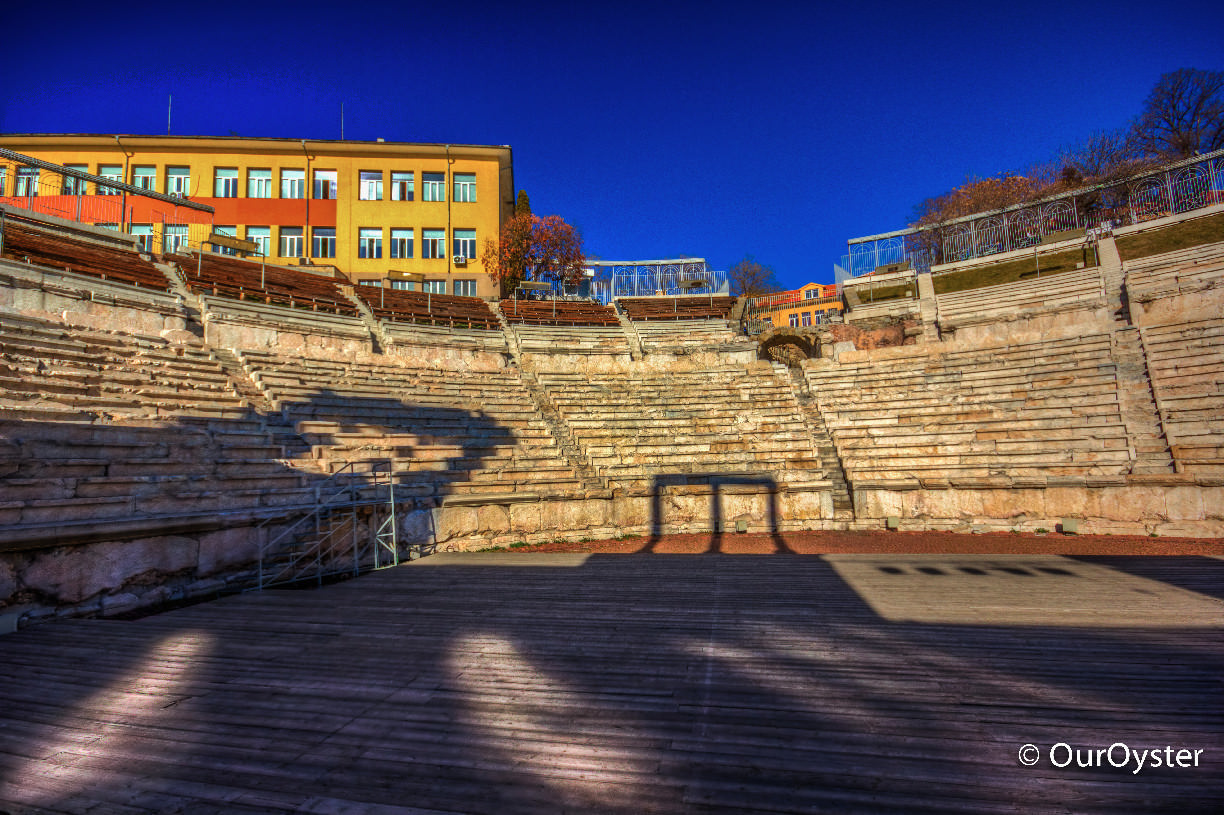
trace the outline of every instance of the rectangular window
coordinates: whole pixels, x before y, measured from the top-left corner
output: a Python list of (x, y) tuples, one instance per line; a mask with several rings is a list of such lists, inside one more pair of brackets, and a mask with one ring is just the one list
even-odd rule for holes
[(472, 297), (476, 296), (476, 282), (473, 278), (472, 280), (455, 280), (453, 284), (453, 293), (458, 296), (467, 296)]
[(811, 325), (811, 312), (806, 311), (802, 313), (802, 319), (801, 324), (806, 327)]
[(269, 169), (252, 169), (248, 171), (248, 198), (272, 198), (272, 171)]
[(188, 225), (167, 225), (165, 228), (163, 253), (174, 253), (187, 248), (188, 232)]
[(256, 243), (258, 246), (257, 254), (267, 257), (270, 251), (270, 227), (266, 226), (248, 226), (246, 229), (246, 240)]
[(335, 228), (317, 228), (312, 228), (312, 256), (315, 258), (334, 258), (336, 251), (336, 232)]
[[(87, 195), (87, 182), (84, 180), (65, 175), (63, 179), (63, 194), (68, 195)], [(82, 172), (88, 172), (88, 165), (80, 164), (69, 164), (64, 166), (69, 169), (76, 170)]]
[(463, 257), (467, 259), (474, 259), (476, 255), (476, 234), (474, 229), (454, 229), (454, 255)]
[(391, 200), (396, 201), (410, 201), (414, 200), (414, 173), (410, 172), (391, 172)]
[(428, 202), (435, 201), (441, 202), (446, 200), (445, 193), (445, 173), (422, 173), (423, 187), (423, 200)]
[(383, 196), (383, 176), (381, 171), (360, 171), (359, 176), (359, 200), (382, 200)]
[(413, 257), (414, 249), (414, 234), (412, 229), (400, 229), (392, 228), (391, 234), (390, 257), (394, 259), (404, 259)]
[(281, 172), (281, 199), (301, 199), (305, 197), (305, 171), (296, 169), (283, 169)]
[(166, 175), (167, 181), (166, 191), (168, 195), (183, 197), (188, 197), (190, 194), (190, 169), (187, 167), (167, 167)]
[(445, 257), (445, 230), (439, 229), (422, 229), (422, 258), (433, 259)]
[(98, 223), (94, 225), (101, 228), (118, 231), (118, 224), (114, 223)]
[(216, 168), (215, 172), (214, 197), (221, 198), (234, 198), (238, 197), (238, 170), (235, 168)]
[(132, 185), (144, 190), (156, 191), (156, 168), (152, 166), (133, 166)]
[(423, 282), (423, 292), (442, 294), (446, 294), (446, 284), (445, 280), (427, 280)]
[(392, 289), (406, 291), (415, 291), (413, 281), (401, 280), (392, 280), (390, 284)]
[(789, 314), (789, 327), (799, 327), (799, 316), (797, 312)]
[(280, 227), (279, 232), (280, 237), (279, 244), (279, 256), (287, 258), (303, 256), (303, 227)]
[(317, 200), (331, 200), (337, 198), (337, 171), (333, 170), (314, 170), (312, 197)]
[[(97, 174), (104, 178), (118, 182), (122, 182), (123, 169), (121, 165), (99, 165)], [(112, 187), (98, 185), (98, 195), (116, 195), (120, 194), (119, 190)]]
[[(237, 230), (236, 226), (215, 226), (213, 230), (216, 234), (235, 238), (237, 237)], [(225, 255), (237, 255), (237, 250), (225, 246), (212, 245), (212, 252)]]
[(456, 202), (476, 202), (476, 178), (474, 173), (456, 173), (453, 175), (454, 181), (454, 196), (453, 200)]
[(39, 184), (39, 170), (35, 168), (19, 167), (17, 171), (16, 182), (15, 196), (22, 197), (37, 196)]
[(373, 259), (382, 258), (382, 230), (379, 228), (361, 228), (359, 231), (359, 240), (358, 244), (359, 254), (359, 258)]
[(153, 233), (151, 224), (130, 224), (130, 234), (137, 239), (137, 243), (141, 251), (148, 253), (153, 251)]
[(6, 192), (7, 184), (7, 176), (8, 170), (7, 166), (0, 166), (0, 197), (4, 197)]
[(381, 287), (381, 281), (374, 279), (367, 279), (358, 281), (359, 285), (365, 286), (376, 287)]

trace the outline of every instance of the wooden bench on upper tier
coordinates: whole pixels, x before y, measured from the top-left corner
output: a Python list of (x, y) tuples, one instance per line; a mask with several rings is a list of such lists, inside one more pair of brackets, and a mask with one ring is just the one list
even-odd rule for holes
[(507, 321), (512, 324), (550, 325), (559, 326), (619, 326), (619, 320), (611, 307), (592, 301), (547, 300), (543, 301), (507, 299), (501, 301), (500, 308)]
[(163, 292), (170, 289), (168, 278), (151, 262), (134, 250), (67, 235), (49, 228), (34, 227), (9, 221), (4, 224), (4, 258), (70, 271), (99, 278)]
[(736, 300), (728, 296), (695, 296), (691, 297), (664, 297), (618, 298), (615, 303), (632, 321), (715, 319), (729, 319)]
[(201, 253), (192, 255), (169, 255), (168, 260), (178, 265), (191, 291), (196, 293), (354, 316), (358, 313), (356, 306), (341, 292), (336, 279), (290, 268), (266, 265), (262, 266), (257, 262), (211, 253)]
[(356, 295), (366, 304), (377, 319), (393, 322), (418, 323), (428, 325), (493, 330), (499, 328), (499, 323), (485, 301), (477, 297), (471, 297), (398, 290), (372, 286), (360, 285), (354, 288)]

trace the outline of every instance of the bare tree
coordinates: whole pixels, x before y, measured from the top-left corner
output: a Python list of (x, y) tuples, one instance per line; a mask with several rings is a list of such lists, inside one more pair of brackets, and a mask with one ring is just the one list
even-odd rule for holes
[(1224, 147), (1224, 72), (1184, 68), (1162, 75), (1149, 95), (1142, 112), (1134, 125), (1134, 137), (1139, 147), (1149, 154), (1165, 159), (1189, 157), (1198, 152), (1208, 152)]
[(1126, 129), (1095, 131), (1081, 142), (1069, 146), (1060, 151), (1059, 160), (1063, 168), (1062, 179), (1065, 184), (1073, 175), (1085, 183), (1092, 183), (1128, 174), (1134, 170), (1141, 156), (1131, 131)]
[(756, 262), (751, 256), (747, 256), (732, 266), (728, 272), (731, 294), (738, 297), (751, 297), (778, 292), (782, 289), (776, 278), (774, 269)]

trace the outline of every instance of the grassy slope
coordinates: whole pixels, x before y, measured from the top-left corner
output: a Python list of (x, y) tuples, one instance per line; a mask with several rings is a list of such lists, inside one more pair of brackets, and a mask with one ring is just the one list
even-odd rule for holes
[(1154, 255), (1203, 244), (1224, 241), (1224, 212), (1201, 218), (1198, 218), (1155, 230), (1133, 234), (1117, 238), (1116, 243), (1119, 254), (1123, 261)]
[[(1030, 254), (1021, 258), (1005, 262), (937, 275), (933, 279), (934, 290), (938, 294), (974, 289), (1007, 283), (1023, 279), (1036, 278), (1037, 260)], [(1040, 255), (1040, 277), (1076, 269), (1077, 264), (1096, 265), (1097, 260), (1090, 251), (1078, 247), (1053, 254)]]

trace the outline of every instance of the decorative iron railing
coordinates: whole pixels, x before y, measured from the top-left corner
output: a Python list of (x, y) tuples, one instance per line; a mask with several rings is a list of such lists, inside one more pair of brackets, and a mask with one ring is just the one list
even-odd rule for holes
[(1224, 203), (1224, 149), (1123, 178), (1097, 184), (1007, 208), (975, 214), (932, 225), (851, 239), (841, 265), (848, 277), (862, 276), (882, 266), (908, 262), (920, 272), (928, 272), (932, 265), (982, 257), (1037, 245), (1051, 235), (1072, 230), (1084, 230), (1096, 238), (1117, 227)]

